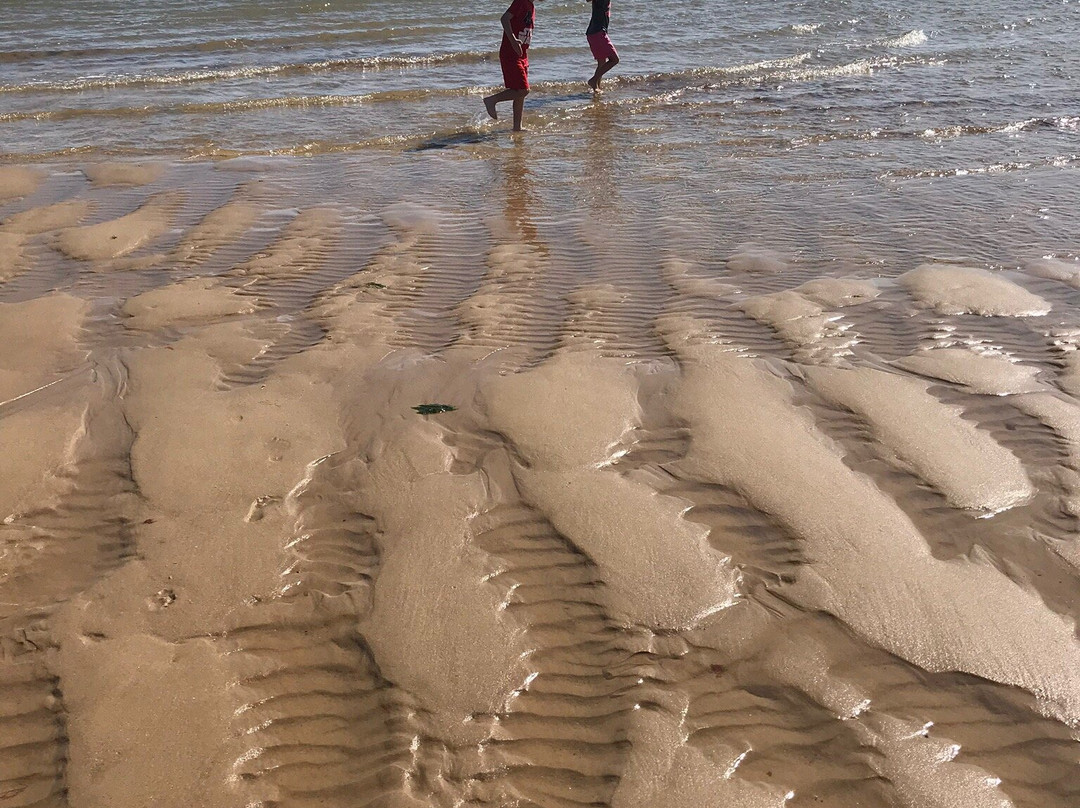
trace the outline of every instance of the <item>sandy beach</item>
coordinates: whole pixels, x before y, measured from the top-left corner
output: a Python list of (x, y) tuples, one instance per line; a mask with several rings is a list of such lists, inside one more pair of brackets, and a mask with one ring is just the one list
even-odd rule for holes
[(1075, 740), (1080, 718), (1080, 645), (1076, 639), (1080, 439), (1076, 304), (1080, 264), (1064, 259), (1029, 260), (1008, 271), (944, 262), (829, 272), (752, 244), (702, 264), (668, 252), (654, 261), (601, 227), (551, 228), (530, 187), (508, 183), (490, 211), (413, 198), (363, 208), (280, 190), (272, 167), (243, 163), (145, 163), (0, 167), (4, 290), (0, 311), (0, 425), (6, 470), (0, 481), (0, 804), (6, 806), (641, 806), (1071, 806), (1080, 792)]

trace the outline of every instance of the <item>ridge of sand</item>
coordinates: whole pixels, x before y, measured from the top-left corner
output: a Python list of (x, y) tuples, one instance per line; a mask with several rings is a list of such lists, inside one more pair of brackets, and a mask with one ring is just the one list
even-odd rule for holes
[(880, 296), (880, 289), (868, 281), (850, 278), (835, 278), (827, 277), (812, 280), (795, 287), (794, 291), (813, 302), (827, 308), (842, 308), (869, 302)]
[(1076, 397), (1080, 397), (1080, 351), (1071, 351), (1063, 356), (1060, 360), (1060, 369), (1055, 378), (1057, 385), (1066, 393)]
[(1055, 432), (1063, 442), (1070, 460), (1058, 470), (1058, 481), (1064, 490), (1063, 509), (1074, 516), (1080, 516), (1080, 404), (1073, 399), (1060, 396), (1050, 392), (1036, 392), (1016, 396), (1010, 401), (1021, 411), (1037, 420)]
[(34, 208), (14, 214), (6, 219), (0, 226), (0, 281), (7, 280), (24, 271), (25, 248), (31, 236), (75, 225), (92, 210), (92, 202), (75, 200)]
[(28, 238), (25, 234), (14, 232), (7, 232), (0, 230), (0, 281), (5, 281), (21, 273), (24, 269), (23, 263), (25, 257), (24, 248)]
[[(637, 423), (637, 386), (632, 371), (620, 360), (604, 361), (585, 353), (562, 353), (532, 371), (494, 379), (484, 388), (484, 399), (493, 425), (510, 440), (526, 464), (514, 472), (526, 500), (540, 508), (558, 530), (608, 573), (608, 588), (617, 613), (634, 624), (682, 629), (735, 602), (738, 576), (726, 559), (708, 546), (708, 529), (679, 518), (686, 506), (680, 499), (660, 496), (646, 483), (608, 468), (614, 448)], [(626, 541), (634, 541), (634, 551), (626, 553)]]
[[(1073, 621), (1051, 612), (1036, 595), (1018, 586), (993, 568), (971, 561), (939, 561), (930, 555), (925, 541), (898, 507), (862, 476), (851, 471), (804, 414), (790, 404), (790, 387), (748, 360), (677, 342), (672, 345), (688, 368), (684, 382), (675, 395), (675, 410), (693, 426), (693, 440), (684, 466), (693, 473), (740, 490), (760, 509), (780, 519), (805, 541), (816, 562), (799, 580), (793, 590), (806, 605), (835, 613), (865, 639), (931, 671), (960, 670), (1027, 689), (1073, 725), (1080, 723), (1080, 654)], [(1043, 661), (1038, 667), (1028, 664), (1035, 657)]]
[(727, 268), (732, 272), (738, 274), (765, 275), (781, 274), (789, 269), (790, 265), (786, 258), (779, 253), (771, 250), (749, 244), (738, 247), (726, 260)]
[[(866, 368), (852, 369), (809, 367), (802, 370), (814, 389), (831, 403), (854, 412), (868, 423), (876, 438), (928, 483), (942, 493), (954, 507), (996, 513), (1026, 501), (1034, 495), (1034, 489), (1019, 459), (970, 422), (961, 419), (961, 409), (943, 404), (927, 392), (925, 384), (893, 374)], [(925, 435), (933, 435), (933, 440), (926, 440)]]
[(146, 163), (103, 163), (85, 166), (82, 171), (95, 187), (121, 186), (139, 186), (148, 184), (160, 178), (166, 172), (164, 163), (148, 162)]
[(237, 290), (223, 285), (219, 282), (208, 278), (192, 278), (179, 283), (146, 292), (127, 301), (123, 307), (123, 312), (129, 319), (125, 322), (129, 327), (144, 329), (158, 329), (168, 326), (177, 326), (193, 321), (204, 321), (254, 313), (257, 309), (257, 301), (251, 297), (239, 294)]
[(1040, 278), (1058, 281), (1080, 290), (1080, 262), (1049, 258), (1031, 260), (1025, 264), (1023, 268), (1030, 275)]
[(1048, 302), (1002, 276), (979, 268), (945, 264), (924, 264), (900, 276), (897, 281), (920, 303), (944, 315), (975, 314), (985, 316), (1029, 317), (1046, 315), (1051, 308)]
[[(359, 477), (365, 510), (377, 517), (383, 535), (381, 565), (370, 618), (364, 624), (364, 631), (390, 676), (416, 694), (440, 715), (440, 723), (451, 736), (469, 737), (468, 719), (474, 714), (494, 714), (529, 672), (522, 658), (529, 649), (513, 624), (503, 618), (500, 593), (482, 582), (490, 573), (481, 553), (470, 545), (466, 519), (480, 510), (486, 491), (479, 475), (452, 476), (444, 473), (452, 461), (435, 425), (414, 420), (413, 426), (390, 427), (384, 450), (374, 457)], [(417, 563), (421, 558), (438, 559), (438, 563)]]
[(0, 230), (28, 235), (35, 235), (74, 226), (92, 211), (94, 203), (88, 200), (68, 200), (53, 204), (29, 209), (10, 216), (0, 226)]
[(980, 354), (972, 350), (961, 348), (938, 348), (922, 351), (894, 361), (893, 365), (913, 373), (958, 384), (975, 394), (994, 395), (1009, 395), (1040, 391), (1044, 387), (1037, 379), (1039, 372), (1038, 368), (1012, 362), (1003, 357)]
[(215, 250), (233, 241), (252, 227), (263, 210), (262, 206), (248, 200), (241, 198), (231, 200), (212, 211), (184, 234), (172, 254), (173, 260), (197, 264), (204, 260)]
[(77, 341), (90, 307), (88, 301), (63, 293), (55, 293), (21, 303), (0, 303), (0, 402), (7, 401), (57, 379), (60, 374), (72, 370), (85, 360), (86, 351), (79, 348)]
[(70, 257), (80, 260), (100, 261), (122, 257), (155, 240), (169, 230), (172, 215), (180, 200), (177, 192), (163, 192), (150, 198), (135, 211), (119, 218), (88, 226), (67, 228), (61, 231), (58, 241), (58, 248)]
[(266, 249), (244, 263), (233, 268), (229, 274), (274, 278), (286, 277), (307, 271), (317, 261), (319, 254), (326, 250), (328, 236), (339, 223), (340, 215), (337, 211), (327, 208), (311, 208), (300, 212), (283, 230), (282, 235)]
[(692, 264), (683, 260), (668, 258), (661, 267), (661, 277), (681, 294), (711, 298), (727, 298), (738, 292), (738, 287), (728, 282), (713, 278), (694, 274)]
[[(86, 360), (86, 352), (80, 349), (77, 339), (90, 305), (84, 300), (58, 293), (17, 304), (0, 303), (0, 445), (4, 446), (4, 470), (0, 477), (0, 520), (47, 499), (51, 490), (51, 478), (63, 465), (84, 414), (85, 403), (49, 396), (47, 386), (79, 367)], [(3, 405), (41, 390), (39, 406), (7, 409)], [(6, 564), (0, 571), (0, 579), (12, 573)], [(0, 558), (4, 555), (5, 540), (0, 536)]]
[(800, 346), (819, 342), (824, 336), (830, 318), (820, 306), (797, 293), (791, 290), (748, 298), (739, 304), (740, 308), (754, 319), (771, 327), (790, 343)]
[(0, 202), (31, 195), (38, 188), (43, 180), (43, 173), (36, 169), (19, 166), (0, 166)]

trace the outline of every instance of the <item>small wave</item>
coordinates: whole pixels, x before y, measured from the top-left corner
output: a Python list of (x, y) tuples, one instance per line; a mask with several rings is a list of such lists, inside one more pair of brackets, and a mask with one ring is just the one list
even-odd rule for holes
[(97, 76), (62, 82), (34, 82), (17, 85), (0, 85), (0, 93), (53, 92), (78, 92), (88, 90), (130, 87), (188, 84), (276, 76), (328, 72), (342, 70), (378, 70), (422, 67), (450, 63), (470, 64), (488, 61), (494, 55), (487, 51), (464, 51), (414, 56), (391, 56), (351, 58), (250, 67), (188, 71), (176, 73)]
[[(364, 30), (324, 31), (273, 36), (239, 37), (211, 40), (190, 40), (174, 43), (103, 45), (95, 47), (63, 47), (0, 51), (0, 64), (33, 61), (110, 57), (129, 57), (146, 54), (177, 54), (208, 53), (286, 48), (339, 46), (373, 41), (380, 42), (386, 41), (388, 32), (384, 27)], [(457, 29), (441, 26), (425, 26), (424, 32), (431, 36), (452, 33)]]
[(793, 24), (789, 26), (789, 30), (798, 34), (809, 34), (816, 33), (823, 26), (819, 23), (813, 23), (811, 24)]
[[(689, 80), (701, 78), (732, 76), (743, 76), (797, 67), (803, 64), (812, 57), (812, 53), (806, 52), (787, 57), (729, 66), (701, 67), (678, 71), (652, 73), (636, 75), (625, 75), (606, 81), (615, 86), (632, 86), (637, 84), (676, 80)], [(577, 87), (578, 83), (571, 84), (563, 83), (548, 83), (540, 86)]]
[(913, 30), (903, 35), (898, 37), (879, 40), (873, 44), (888, 48), (901, 48), (914, 47), (928, 42), (928, 37), (923, 30)]
[(1080, 161), (1080, 155), (1062, 155), (1033, 162), (1019, 161), (992, 164), (967, 168), (963, 167), (946, 169), (904, 169), (888, 171), (881, 175), (879, 179), (923, 179), (977, 176), (981, 175), (1009, 173), (1044, 168), (1058, 168), (1070, 166)]
[(881, 128), (824, 133), (796, 136), (788, 142), (793, 149), (845, 140), (881, 140), (916, 139), (936, 142), (944, 140), (964, 137), (997, 134), (1012, 134), (1037, 130), (1043, 128), (1054, 128), (1060, 126), (1060, 118), (1032, 118), (998, 125), (956, 125), (931, 128), (921, 130), (889, 129)]
[(912, 57), (904, 59), (896, 57), (878, 57), (880, 58), (861, 59), (837, 65), (805, 68), (801, 70), (792, 70), (777, 76), (777, 80), (802, 81), (868, 74), (880, 69), (919, 66), (927, 67), (939, 65), (943, 62)]
[[(473, 96), (493, 91), (495, 87), (479, 85), (429, 88), (407, 88), (367, 93), (287, 96), (173, 104), (108, 107), (74, 107), (4, 113), (0, 113), (0, 124), (24, 121), (59, 121), (83, 118), (141, 118), (163, 115), (244, 113), (260, 110), (314, 107), (337, 107), (394, 102), (407, 103), (431, 99)], [(674, 72), (621, 76), (610, 82), (612, 87), (631, 88), (656, 86), (663, 91), (649, 99), (627, 99), (631, 104), (656, 100), (668, 102), (692, 89), (706, 90), (719, 86), (808, 81), (868, 73), (877, 69), (929, 63), (917, 58), (904, 59), (884, 57), (825, 67), (803, 67), (812, 54), (804, 53), (785, 58), (723, 67), (703, 67)], [(582, 81), (544, 81), (533, 83), (534, 91), (551, 95), (584, 91)]]
[(340, 95), (294, 96), (248, 99), (218, 102), (192, 103), (172, 105), (150, 105), (135, 107), (79, 108), (0, 114), (0, 123), (34, 120), (67, 120), (86, 117), (146, 117), (162, 114), (198, 114), (243, 112), (269, 109), (360, 105), (379, 94), (361, 95)]
[(928, 140), (938, 141), (967, 136), (989, 134), (1017, 134), (1043, 128), (1068, 128), (1067, 123), (1064, 127), (1062, 122), (1073, 121), (1080, 121), (1080, 118), (1050, 118), (1045, 117), (1028, 119), (995, 125), (958, 125), (930, 128), (915, 133), (918, 137)]

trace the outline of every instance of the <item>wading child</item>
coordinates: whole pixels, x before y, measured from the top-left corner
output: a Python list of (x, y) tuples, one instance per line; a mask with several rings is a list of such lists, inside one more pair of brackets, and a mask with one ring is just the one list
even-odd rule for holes
[(619, 56), (608, 35), (608, 30), (610, 19), (610, 0), (592, 0), (592, 16), (586, 35), (592, 53), (597, 62), (597, 67), (593, 77), (588, 80), (588, 85), (595, 91), (600, 89), (601, 79), (606, 73), (619, 64)]
[(535, 19), (535, 10), (533, 0), (514, 0), (501, 19), (504, 33), (500, 50), (500, 61), (506, 89), (483, 99), (490, 118), (498, 119), (496, 104), (506, 101), (513, 101), (514, 131), (521, 131), (525, 97), (529, 94), (528, 67), (528, 49), (531, 42)]

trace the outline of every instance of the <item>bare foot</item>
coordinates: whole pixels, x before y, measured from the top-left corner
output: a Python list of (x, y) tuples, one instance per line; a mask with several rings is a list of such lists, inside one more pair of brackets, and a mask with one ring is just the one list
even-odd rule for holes
[(587, 84), (595, 91), (599, 91), (600, 87), (600, 80), (594, 76), (587, 81)]
[(483, 100), (487, 111), (490, 117), (495, 120), (498, 120), (498, 116), (495, 101), (490, 97), (485, 97)]

